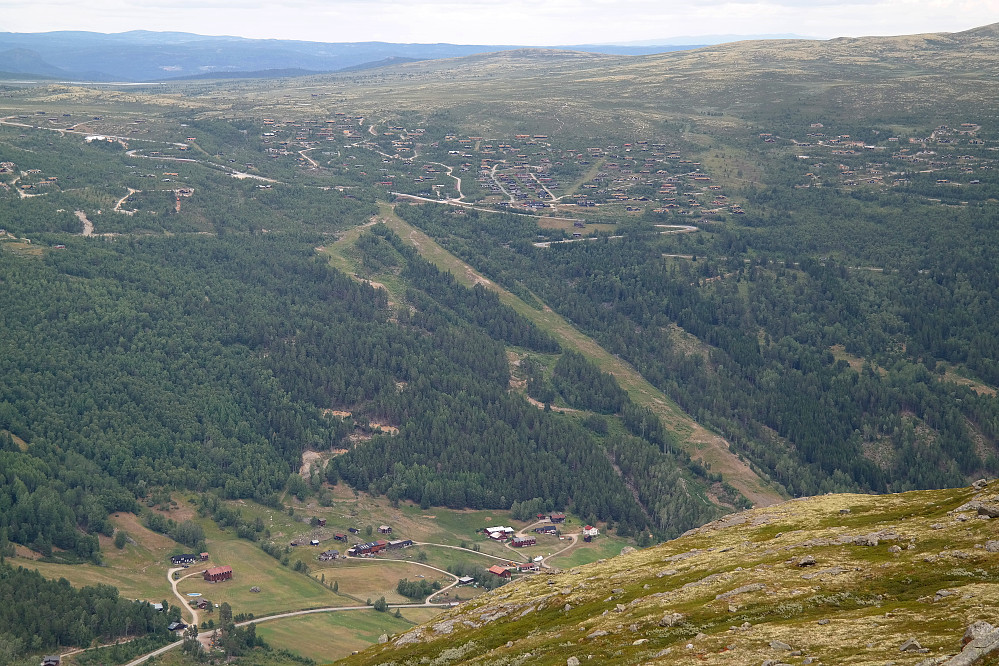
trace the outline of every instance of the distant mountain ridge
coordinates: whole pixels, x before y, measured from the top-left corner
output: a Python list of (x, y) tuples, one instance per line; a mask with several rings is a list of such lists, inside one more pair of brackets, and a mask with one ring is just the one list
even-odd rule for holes
[[(139, 31), (109, 34), (75, 31), (40, 33), (0, 33), (0, 62), (4, 71), (20, 74), (105, 82), (114, 81), (133, 82), (196, 78), (259, 78), (271, 76), (290, 76), (361, 69), (420, 60), (449, 58), (521, 48), (515, 45), (405, 44), (378, 42), (332, 43), (200, 35), (191, 33)], [(618, 55), (641, 55), (694, 48), (690, 46), (606, 45), (578, 45), (558, 48)]]

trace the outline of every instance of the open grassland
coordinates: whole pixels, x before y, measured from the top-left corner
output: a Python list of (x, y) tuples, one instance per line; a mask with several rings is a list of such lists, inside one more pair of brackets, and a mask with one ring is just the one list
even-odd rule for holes
[[(188, 578), (178, 584), (178, 590), (183, 594), (199, 592), (215, 603), (228, 602), (236, 612), (252, 613), (256, 616), (278, 612), (328, 606), (349, 605), (351, 600), (339, 596), (312, 579), (282, 566), (253, 543), (235, 538), (211, 525), (206, 523), (205, 528), (213, 565), (229, 565), (233, 567), (234, 575), (232, 580), (219, 583), (208, 583), (197, 577)], [(249, 591), (253, 587), (260, 587), (260, 592), (256, 593)]]
[(73, 565), (34, 561), (29, 563), (21, 563), (19, 558), (13, 561), (39, 571), (48, 578), (65, 578), (76, 586), (105, 584), (117, 587), (123, 597), (157, 602), (167, 599), (172, 605), (175, 601), (166, 578), (167, 561), (170, 554), (178, 550), (178, 545), (169, 538), (151, 531), (141, 525), (133, 514), (117, 514), (111, 518), (118, 529), (124, 529), (135, 543), (129, 543), (121, 550), (116, 549), (109, 538), (101, 537), (101, 548), (105, 566), (86, 564)]
[(395, 618), (393, 612), (363, 611), (350, 611), (316, 614), (261, 623), (257, 627), (257, 633), (273, 648), (286, 649), (321, 663), (332, 662), (375, 643), (382, 634), (392, 635), (411, 629), (414, 623), (420, 623), (430, 619), (439, 612), (432, 609), (428, 612), (421, 609), (402, 609), (402, 618)]
[(389, 553), (383, 557), (358, 559), (350, 558), (345, 560), (332, 562), (328, 567), (317, 567), (313, 569), (312, 575), (317, 578), (324, 576), (327, 586), (336, 581), (340, 593), (350, 595), (364, 601), (368, 599), (375, 600), (383, 596), (388, 603), (409, 603), (423, 600), (413, 600), (398, 594), (395, 589), (400, 579), (416, 580), (437, 581), (444, 587), (454, 581), (454, 578), (415, 563), (383, 561), (401, 555), (401, 551)]
[(594, 541), (587, 543), (579, 539), (576, 546), (567, 551), (548, 560), (549, 564), (560, 569), (564, 569), (584, 564), (589, 564), (598, 560), (618, 556), (627, 544), (620, 540), (600, 535)]

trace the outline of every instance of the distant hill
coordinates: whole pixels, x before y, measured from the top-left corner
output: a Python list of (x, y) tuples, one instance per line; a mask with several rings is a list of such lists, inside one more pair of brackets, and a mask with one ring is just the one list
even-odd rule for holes
[(208, 72), (200, 74), (170, 78), (168, 81), (239, 79), (276, 78), (283, 78), (314, 75), (324, 73), (324, 72), (294, 68), (270, 69), (252, 71), (226, 71)]
[[(267, 76), (289, 76), (297, 74), (261, 74), (257, 73), (301, 70), (304, 74), (369, 68), (408, 61), (457, 57), (520, 48), (514, 46), (443, 44), (400, 44), (379, 42), (331, 43), (284, 40), (249, 39), (225, 36), (207, 36), (188, 33), (139, 31), (112, 34), (72, 31), (41, 33), (0, 33), (0, 54), (8, 71), (94, 81), (147, 81), (186, 78), (241, 78)], [(578, 45), (561, 47), (570, 50), (627, 55), (644, 55), (691, 47), (634, 45), (618, 46)]]
[[(992, 664), (999, 651), (999, 631), (992, 626), (999, 610), (999, 587), (995, 575), (999, 543), (987, 515), (999, 515), (999, 483), (979, 491), (969, 488), (883, 496), (833, 495), (810, 498), (727, 516), (661, 546), (558, 572), (528, 576), (465, 603), (443, 615), (339, 663), (355, 665), (439, 663), (564, 665), (597, 664), (953, 664)], [(992, 662), (972, 659), (991, 650)], [(961, 660), (947, 660), (962, 651)]]

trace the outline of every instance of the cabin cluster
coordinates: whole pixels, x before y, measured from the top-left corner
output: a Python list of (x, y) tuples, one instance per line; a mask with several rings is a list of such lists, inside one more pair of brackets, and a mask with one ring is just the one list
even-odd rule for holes
[(209, 553), (205, 552), (198, 554), (190, 554), (190, 553), (171, 556), (171, 563), (175, 566), (185, 566), (185, 567), (198, 561), (207, 561), (209, 558)]

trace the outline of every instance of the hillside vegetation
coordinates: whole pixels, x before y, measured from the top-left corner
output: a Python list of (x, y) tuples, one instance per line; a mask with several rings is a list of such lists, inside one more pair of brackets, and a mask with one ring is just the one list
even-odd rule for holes
[[(588, 565), (523, 580), (468, 602), (423, 625), (346, 660), (343, 664), (551, 664), (740, 664), (761, 663), (940, 664), (961, 651), (966, 628), (976, 621), (996, 622), (999, 611), (999, 546), (990, 517), (999, 514), (999, 485), (881, 496), (827, 495), (730, 515), (660, 546)], [(999, 633), (993, 633), (985, 643), (999, 647)]]

